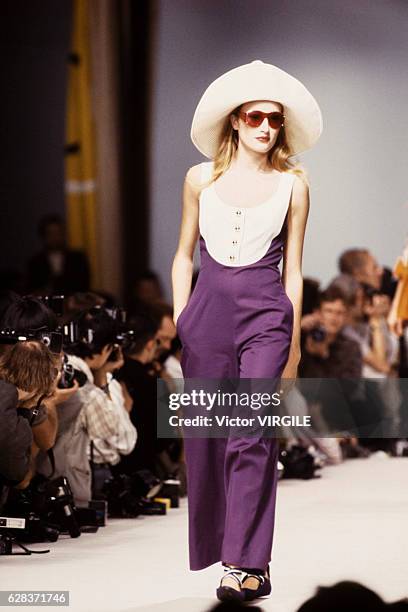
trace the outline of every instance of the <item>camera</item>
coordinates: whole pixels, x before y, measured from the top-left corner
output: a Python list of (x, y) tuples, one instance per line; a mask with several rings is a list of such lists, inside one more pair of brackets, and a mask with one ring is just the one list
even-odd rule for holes
[(63, 341), (63, 335), (59, 332), (46, 330), (45, 328), (37, 330), (28, 330), (27, 333), (21, 333), (13, 329), (7, 328), (5, 329), (0, 329), (0, 344), (15, 344), (18, 342), (22, 342), (32, 340), (37, 340), (43, 342), (49, 349), (52, 353), (59, 353), (62, 351)]
[(81, 530), (71, 489), (67, 478), (63, 476), (51, 480), (40, 474), (36, 474), (26, 489), (20, 490), (15, 489), (11, 490), (6, 506), (7, 512), (17, 517), (26, 519), (26, 528), (22, 531), (19, 539), (24, 542), (56, 541), (61, 532), (68, 532), (72, 539), (81, 536)]
[(68, 358), (66, 354), (64, 354), (63, 363), (61, 374), (61, 377), (58, 383), (58, 388), (67, 389), (73, 387), (75, 379), (78, 383), (79, 387), (84, 386), (87, 381), (87, 377), (85, 373), (81, 371), (76, 369), (68, 362)]
[(38, 296), (38, 299), (48, 308), (54, 312), (57, 317), (62, 317), (64, 308), (64, 303), (65, 295), (47, 295), (45, 296)]
[(381, 291), (378, 290), (369, 285), (362, 283), (361, 285), (363, 290), (364, 296), (364, 297), (372, 302), (374, 296), (377, 295), (381, 295)]
[(326, 331), (324, 327), (322, 326), (318, 326), (313, 328), (312, 328), (310, 332), (309, 331), (310, 335), (315, 342), (322, 342), (325, 340), (326, 336)]
[(9, 555), (13, 554), (12, 551), (13, 540), (15, 540), (16, 536), (17, 530), (24, 530), (26, 521), (22, 518), (6, 517), (0, 517), (0, 555)]
[(120, 345), (117, 343), (115, 343), (113, 347), (113, 349), (110, 354), (107, 361), (112, 362), (114, 362), (118, 360), (119, 358), (119, 351)]
[(125, 517), (127, 518), (136, 517), (142, 514), (146, 515), (151, 514), (165, 514), (165, 506), (159, 502), (153, 502), (154, 496), (159, 492), (163, 485), (162, 481), (148, 470), (139, 470), (130, 475), (122, 474), (117, 474), (106, 480), (103, 486), (103, 493), (108, 503), (108, 508), (109, 516), (114, 517)]

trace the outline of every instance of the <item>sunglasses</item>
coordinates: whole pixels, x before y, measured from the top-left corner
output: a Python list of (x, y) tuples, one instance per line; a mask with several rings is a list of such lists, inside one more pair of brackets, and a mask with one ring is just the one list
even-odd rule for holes
[(255, 110), (247, 113), (240, 110), (239, 115), (245, 122), (245, 123), (252, 127), (259, 127), (266, 117), (268, 120), (269, 126), (274, 129), (280, 128), (284, 123), (285, 115), (278, 111), (267, 113), (261, 111)]

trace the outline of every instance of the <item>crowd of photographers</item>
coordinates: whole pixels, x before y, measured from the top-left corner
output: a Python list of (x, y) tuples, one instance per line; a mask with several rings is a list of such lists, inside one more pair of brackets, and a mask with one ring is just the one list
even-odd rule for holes
[[(160, 284), (154, 272), (139, 278), (128, 313), (102, 296), (91, 292), (71, 293), (65, 298), (43, 295), (50, 283), (40, 286), (42, 297), (3, 292), (0, 307), (0, 516), (26, 519), (17, 539), (25, 542), (55, 540), (62, 531), (74, 537), (105, 524), (106, 516), (133, 517), (143, 514), (164, 514), (169, 505), (178, 506), (178, 498), (187, 493), (181, 437), (157, 438), (157, 378), (162, 379), (168, 392), (178, 391), (182, 374), (180, 363), (181, 347), (174, 324), (172, 307), (164, 302)], [(343, 253), (339, 260), (339, 274), (322, 292), (315, 281), (305, 279), (302, 324), (302, 353), (298, 383), (284, 402), (287, 414), (312, 413), (314, 430), (306, 436), (304, 428), (285, 427), (281, 437), (280, 472), (282, 477), (311, 478), (326, 464), (336, 464), (350, 457), (366, 457), (378, 451), (391, 455), (407, 455), (406, 420), (403, 409), (404, 392), (399, 379), (405, 376), (404, 337), (398, 338), (388, 329), (387, 318), (396, 284), (389, 270), (381, 268), (368, 250), (356, 249)], [(9, 550), (16, 531), (7, 523), (0, 527), (0, 550)], [(310, 380), (337, 381), (315, 398)], [(9, 548), (3, 542), (9, 537)]]
[(109, 306), (105, 299), (91, 293), (72, 294), (67, 300), (57, 296), (39, 297), (3, 292), (0, 305), (0, 504), (0, 516), (25, 518), (24, 530), (16, 534), (8, 522), (0, 526), (0, 552), (6, 536), (28, 542), (56, 539), (59, 532), (69, 532), (74, 538), (87, 528), (96, 528), (106, 523), (106, 516), (128, 517), (143, 514), (165, 514), (170, 499), (172, 506), (178, 505), (178, 497), (185, 492), (184, 472), (180, 470), (182, 446), (179, 437), (157, 438), (156, 383), (158, 376), (165, 381), (171, 392), (173, 378), (165, 367), (165, 361), (170, 369), (179, 349), (173, 324), (171, 307), (162, 302), (140, 304), (127, 322), (124, 309)]

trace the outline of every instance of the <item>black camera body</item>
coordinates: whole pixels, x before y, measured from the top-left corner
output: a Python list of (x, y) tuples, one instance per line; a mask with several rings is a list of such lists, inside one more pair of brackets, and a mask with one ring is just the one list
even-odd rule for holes
[(50, 331), (45, 329), (35, 330), (29, 330), (25, 333), (20, 332), (17, 330), (9, 328), (0, 329), (0, 344), (15, 344), (18, 342), (23, 342), (31, 340), (36, 340), (42, 342), (54, 353), (59, 353), (62, 351), (63, 341), (63, 335), (58, 331)]
[(124, 474), (118, 474), (106, 480), (103, 486), (103, 494), (106, 498), (108, 505), (109, 516), (114, 517), (122, 517), (127, 518), (136, 517), (142, 514), (166, 514), (166, 508), (163, 504), (153, 501), (153, 497), (159, 492), (163, 485), (162, 481), (148, 470), (139, 470), (130, 475)]
[(311, 329), (309, 333), (312, 338), (315, 342), (322, 342), (325, 340), (327, 333), (324, 327), (320, 325)]
[(67, 355), (64, 353), (64, 360), (61, 373), (61, 377), (58, 383), (58, 388), (68, 389), (73, 387), (75, 379), (78, 383), (79, 387), (81, 387), (85, 385), (87, 381), (87, 377), (85, 373), (81, 371), (74, 368), (68, 361)]

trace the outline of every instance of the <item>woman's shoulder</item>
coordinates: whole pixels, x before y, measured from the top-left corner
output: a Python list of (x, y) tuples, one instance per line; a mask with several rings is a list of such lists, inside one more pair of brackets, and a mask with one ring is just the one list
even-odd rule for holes
[(309, 205), (309, 196), (310, 198), (309, 190), (309, 186), (308, 182), (306, 178), (303, 174), (299, 174), (292, 171), (288, 171), (284, 174), (286, 174), (291, 182), (292, 188), (291, 201), (292, 209), (296, 210), (301, 210), (308, 209)]
[(197, 195), (199, 195), (206, 181), (206, 176), (211, 169), (212, 172), (212, 161), (208, 162), (203, 162), (190, 167), (187, 171), (185, 175), (185, 180), (192, 188)]

